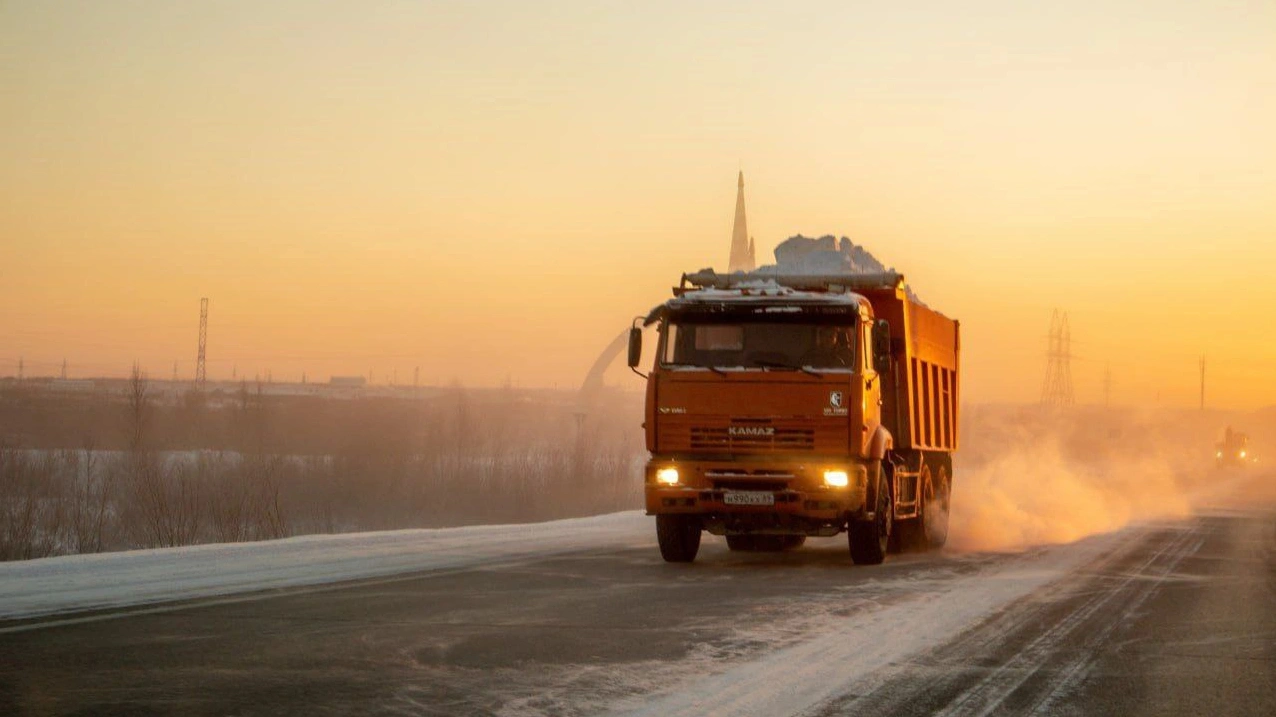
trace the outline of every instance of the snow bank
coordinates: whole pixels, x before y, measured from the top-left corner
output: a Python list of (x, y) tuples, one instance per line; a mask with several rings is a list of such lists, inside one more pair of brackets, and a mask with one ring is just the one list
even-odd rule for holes
[(598, 547), (648, 546), (655, 539), (650, 520), (639, 511), (544, 523), (307, 536), (265, 542), (222, 544), (58, 557), (0, 564), (0, 619), (13, 619), (291, 587), (464, 567)]

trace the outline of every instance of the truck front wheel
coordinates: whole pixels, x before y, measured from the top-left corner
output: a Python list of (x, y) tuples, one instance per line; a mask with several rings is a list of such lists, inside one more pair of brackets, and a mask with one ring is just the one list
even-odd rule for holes
[(669, 514), (656, 515), (656, 528), (659, 547), (663, 559), (667, 562), (693, 562), (697, 554), (701, 540), (701, 523), (697, 516)]
[(852, 518), (848, 527), (848, 539), (851, 556), (854, 564), (875, 565), (884, 562), (893, 525), (893, 506), (885, 471), (879, 471), (875, 493), (876, 499), (873, 518), (868, 520), (859, 520)]

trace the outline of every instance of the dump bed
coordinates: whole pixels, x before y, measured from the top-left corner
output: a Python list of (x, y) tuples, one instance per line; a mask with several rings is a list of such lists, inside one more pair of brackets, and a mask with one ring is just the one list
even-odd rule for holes
[(915, 449), (950, 452), (957, 449), (959, 441), (959, 367), (960, 345), (959, 323), (909, 298), (904, 288), (865, 288), (857, 291), (871, 301), (876, 319), (888, 321), (891, 332), (892, 369), (883, 384), (883, 423), (895, 438), (896, 449)]

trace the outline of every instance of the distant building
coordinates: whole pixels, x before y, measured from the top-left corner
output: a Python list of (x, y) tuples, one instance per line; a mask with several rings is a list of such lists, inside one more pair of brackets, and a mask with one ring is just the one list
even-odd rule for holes
[(95, 382), (91, 380), (79, 379), (53, 379), (48, 384), (48, 389), (52, 391), (71, 392), (90, 392), (95, 390), (96, 386)]
[(330, 376), (329, 385), (333, 387), (346, 388), (363, 388), (367, 383), (367, 378), (363, 376)]

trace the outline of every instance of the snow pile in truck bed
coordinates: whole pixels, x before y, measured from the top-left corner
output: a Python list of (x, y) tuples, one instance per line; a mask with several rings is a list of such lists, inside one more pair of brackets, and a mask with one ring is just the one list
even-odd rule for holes
[(648, 546), (655, 540), (650, 520), (638, 510), (614, 514), (541, 523), (304, 536), (265, 542), (219, 544), (59, 557), (0, 563), (0, 620), (232, 594), (418, 572), (452, 569), (599, 547)]
[[(770, 273), (821, 274), (848, 272), (857, 274), (895, 272), (895, 268), (886, 266), (864, 247), (855, 244), (847, 237), (836, 238), (832, 235), (825, 235), (818, 238), (813, 238), (797, 234), (783, 241), (773, 250), (777, 263), (758, 267), (755, 272), (762, 276)], [(910, 287), (906, 286), (906, 291), (911, 302), (923, 304)]]
[(775, 248), (776, 267), (790, 273), (836, 273), (840, 272), (863, 273), (874, 273), (891, 271), (862, 246), (857, 246), (847, 237), (836, 238), (830, 234), (817, 238), (810, 238), (799, 234), (786, 239)]

